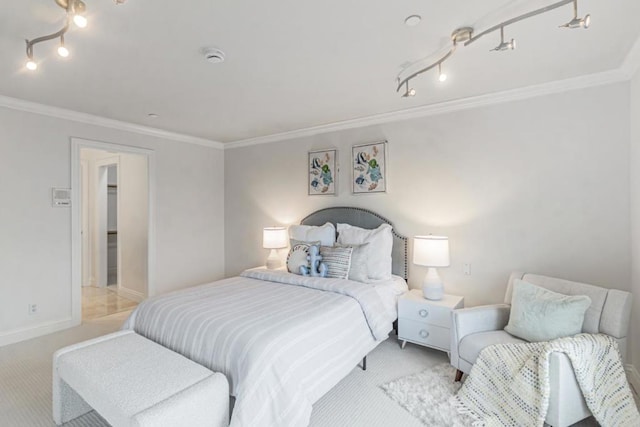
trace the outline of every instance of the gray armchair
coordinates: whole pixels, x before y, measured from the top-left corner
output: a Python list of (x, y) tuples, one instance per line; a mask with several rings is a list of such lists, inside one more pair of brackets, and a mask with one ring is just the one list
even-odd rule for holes
[[(463, 373), (469, 373), (481, 350), (490, 345), (501, 343), (521, 343), (526, 341), (513, 336), (504, 331), (509, 319), (513, 283), (517, 278), (555, 292), (567, 295), (588, 295), (592, 302), (585, 315), (582, 331), (588, 333), (602, 333), (614, 337), (618, 343), (623, 363), (626, 357), (627, 345), (627, 336), (632, 300), (631, 293), (613, 289), (607, 289), (591, 285), (538, 275), (515, 272), (510, 276), (505, 297), (505, 303), (454, 310), (452, 316), (451, 351), (451, 364), (457, 369), (456, 382), (462, 378)], [(553, 353), (550, 359), (550, 378), (551, 392), (546, 422), (554, 427), (564, 427), (575, 423), (591, 415), (587, 407), (573, 372), (569, 358), (565, 354)]]

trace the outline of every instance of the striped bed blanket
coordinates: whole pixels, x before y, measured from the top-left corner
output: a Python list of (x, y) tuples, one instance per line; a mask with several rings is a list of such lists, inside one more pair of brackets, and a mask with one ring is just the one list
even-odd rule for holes
[(554, 352), (565, 353), (570, 359), (575, 375), (588, 407), (600, 425), (604, 427), (640, 427), (640, 417), (630, 390), (620, 358), (617, 343), (613, 338), (603, 334), (580, 334), (573, 337), (562, 338), (547, 342), (516, 344), (501, 344), (489, 346), (481, 352), (468, 377), (452, 402), (459, 407), (459, 411), (473, 416), (477, 421), (473, 426), (543, 426), (549, 404), (549, 355)]
[(362, 358), (388, 336), (394, 320), (372, 286), (348, 280), (304, 277), (281, 271), (255, 270), (245, 271), (241, 277), (235, 277), (151, 298), (140, 304), (124, 325), (123, 329), (130, 329), (212, 370), (226, 375), (230, 384), (230, 394), (236, 398), (230, 426), (304, 426), (309, 424), (313, 403), (334, 386), (356, 366)]

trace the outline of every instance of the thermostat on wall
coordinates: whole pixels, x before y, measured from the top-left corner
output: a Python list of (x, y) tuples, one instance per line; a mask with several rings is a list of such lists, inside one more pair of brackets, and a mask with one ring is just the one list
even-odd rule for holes
[(52, 207), (66, 207), (71, 206), (71, 190), (62, 188), (52, 188)]

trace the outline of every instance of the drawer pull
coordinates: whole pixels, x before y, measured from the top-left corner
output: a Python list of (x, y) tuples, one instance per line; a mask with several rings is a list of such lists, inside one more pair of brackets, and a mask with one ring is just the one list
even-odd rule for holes
[(428, 315), (429, 314), (427, 310), (425, 309), (423, 309), (419, 311), (419, 315), (424, 318), (426, 318)]
[(427, 332), (427, 331), (423, 329), (422, 331), (421, 329), (419, 333), (422, 338), (427, 338), (429, 336), (429, 332)]

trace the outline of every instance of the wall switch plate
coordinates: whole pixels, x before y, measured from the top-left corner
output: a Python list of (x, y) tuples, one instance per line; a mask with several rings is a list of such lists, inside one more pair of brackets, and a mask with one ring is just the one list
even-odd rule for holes
[(463, 274), (469, 276), (471, 275), (471, 264), (469, 263), (464, 263), (463, 266)]
[(38, 309), (37, 304), (29, 304), (28, 307), (28, 313), (29, 315), (33, 315), (37, 313)]

